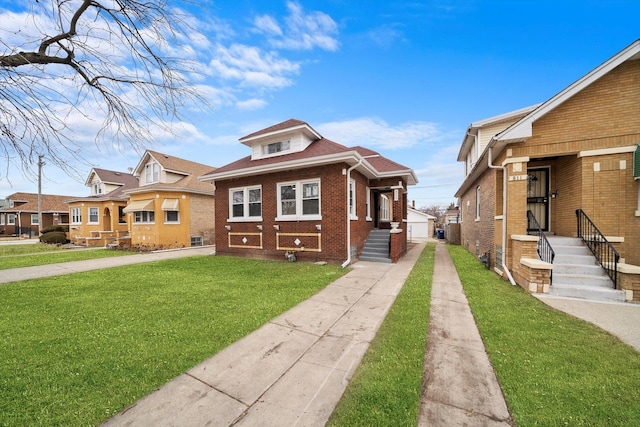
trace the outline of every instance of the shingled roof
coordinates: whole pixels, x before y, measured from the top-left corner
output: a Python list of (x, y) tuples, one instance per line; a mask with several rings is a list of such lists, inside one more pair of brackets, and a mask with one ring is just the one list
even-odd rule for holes
[[(1, 212), (25, 212), (38, 213), (38, 193), (31, 193), (17, 192), (7, 197), (7, 200), (14, 201), (14, 206), (0, 209)], [(67, 201), (76, 197), (74, 196), (42, 194), (42, 212), (49, 213), (68, 213)]]
[[(406, 177), (408, 183), (412, 185), (417, 183), (417, 179), (412, 169), (395, 162), (381, 155), (376, 151), (360, 146), (350, 148), (320, 136), (320, 138), (310, 143), (304, 150), (276, 156), (254, 159), (248, 156), (211, 171), (199, 178), (208, 181), (212, 181), (250, 175), (336, 163), (345, 162), (350, 165), (360, 164), (359, 169), (371, 178), (386, 177), (396, 175)], [(253, 133), (242, 138), (241, 141), (259, 136), (302, 126), (311, 128), (307, 123), (296, 119), (291, 119)]]

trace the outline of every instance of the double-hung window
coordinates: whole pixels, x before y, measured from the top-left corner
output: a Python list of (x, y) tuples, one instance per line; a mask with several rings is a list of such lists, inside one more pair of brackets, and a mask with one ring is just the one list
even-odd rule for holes
[(81, 224), (82, 220), (82, 216), (81, 213), (82, 209), (79, 207), (75, 207), (71, 209), (71, 218), (72, 224)]
[(145, 167), (145, 181), (147, 184), (152, 183), (159, 182), (160, 178), (160, 165), (156, 162), (150, 162)]
[(261, 186), (252, 186), (254, 187), (234, 188), (229, 190), (230, 203), (229, 216), (229, 221), (262, 221), (262, 190)]
[(356, 181), (352, 178), (349, 183), (349, 215), (352, 220), (356, 220), (358, 219), (356, 209)]
[(31, 225), (38, 225), (39, 223), (39, 218), (38, 214), (31, 214)]
[(8, 214), (7, 217), (7, 224), (10, 225), (15, 225), (16, 219), (16, 215), (14, 214)]
[(89, 218), (88, 223), (92, 224), (96, 224), (99, 223), (99, 213), (98, 215), (99, 209), (96, 207), (90, 207), (88, 208), (88, 212)]
[(277, 196), (278, 200), (277, 213), (277, 220), (321, 220), (320, 199), (320, 179), (313, 180), (279, 183), (277, 187)]

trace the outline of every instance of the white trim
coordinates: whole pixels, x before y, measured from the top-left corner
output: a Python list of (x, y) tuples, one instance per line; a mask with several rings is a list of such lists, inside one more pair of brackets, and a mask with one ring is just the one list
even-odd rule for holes
[[(258, 222), (263, 220), (262, 218), (264, 194), (263, 195), (262, 185), (255, 185), (251, 186), (229, 188), (228, 193), (228, 200), (229, 204), (228, 209), (228, 217), (227, 222)], [(250, 216), (250, 190), (260, 190), (260, 216)], [(242, 204), (243, 206), (243, 216), (234, 216), (233, 210), (235, 203), (234, 205), (233, 194), (236, 192), (242, 192), (243, 198)]]
[(507, 165), (507, 164), (520, 163), (526, 163), (530, 161), (530, 157), (528, 156), (524, 156), (520, 157), (507, 158), (503, 161), (502, 165), (503, 167)]
[[(315, 221), (322, 220), (321, 209), (321, 201), (322, 199), (321, 178), (313, 178), (315, 179), (310, 179), (295, 181), (280, 182), (276, 184), (277, 194), (277, 214), (276, 221), (304, 221), (311, 220)], [(318, 214), (303, 214), (303, 200), (304, 202), (303, 188), (305, 184), (317, 184), (318, 192)], [(295, 214), (283, 215), (282, 211), (281, 188), (284, 186), (295, 186)]]
[(580, 151), (577, 156), (578, 158), (585, 157), (598, 156), (615, 154), (630, 153), (635, 152), (637, 148), (637, 144), (633, 146), (617, 147), (612, 148), (591, 150)]
[[(87, 219), (87, 224), (93, 224), (91, 225), (99, 224), (100, 222), (100, 211), (99, 207), (87, 207), (87, 214), (88, 212)], [(97, 220), (95, 221), (91, 221), (91, 210), (94, 209), (96, 210), (96, 214)]]

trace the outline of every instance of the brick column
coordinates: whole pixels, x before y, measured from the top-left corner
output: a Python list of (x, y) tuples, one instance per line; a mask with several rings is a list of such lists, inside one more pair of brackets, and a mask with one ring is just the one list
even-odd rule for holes
[[(507, 210), (506, 217), (507, 219), (506, 232), (507, 237), (514, 235), (526, 235), (527, 231), (527, 185), (528, 181), (527, 168), (528, 157), (522, 157), (520, 158), (507, 158), (503, 164), (506, 168), (507, 176)], [(516, 263), (519, 263), (519, 258), (513, 258), (513, 246), (511, 238), (507, 238), (507, 257), (506, 261), (509, 269), (512, 269)]]

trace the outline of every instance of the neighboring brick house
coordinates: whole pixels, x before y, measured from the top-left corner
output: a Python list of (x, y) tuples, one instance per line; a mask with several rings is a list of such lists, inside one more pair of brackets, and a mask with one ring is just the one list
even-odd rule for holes
[[(474, 123), (467, 130), (457, 159), (465, 164), (465, 179), (455, 196), (459, 198), (462, 245), (476, 255), (488, 255), (492, 267), (505, 276), (514, 271), (515, 281), (524, 286), (547, 267), (527, 260), (535, 256), (536, 246), (529, 245), (527, 211), (531, 211), (544, 231), (560, 236), (577, 236), (576, 210), (581, 209), (616, 247), (624, 262), (622, 271), (636, 271), (632, 265), (640, 265), (640, 190), (638, 178), (640, 166), (634, 175), (634, 157), (640, 142), (640, 40), (638, 40), (542, 104)], [(640, 286), (636, 287), (634, 299), (640, 298)]]
[(391, 235), (390, 260), (395, 261), (406, 251), (407, 233), (400, 224), (407, 219), (407, 186), (415, 184), (417, 180), (413, 170), (392, 161), (371, 150), (361, 147), (348, 148), (325, 138), (304, 121), (291, 119), (243, 137), (238, 141), (251, 148), (251, 155), (207, 173), (200, 179), (214, 184), (216, 189), (216, 253), (282, 259), (286, 253), (295, 253), (298, 259), (348, 264), (361, 253), (370, 232), (375, 229), (394, 229)]
[[(38, 193), (27, 193), (19, 192), (11, 195), (6, 198), (6, 206), (0, 209), (0, 236), (22, 235), (26, 234), (32, 237), (39, 235), (38, 197)], [(41, 228), (53, 225), (69, 225), (69, 215), (66, 200), (73, 198), (73, 196), (42, 194), (41, 199), (42, 223)]]
[(215, 224), (214, 213), (215, 206), (214, 197), (214, 188), (211, 184), (200, 181), (197, 177), (211, 172), (214, 167), (147, 150), (132, 174), (139, 179), (138, 187), (123, 191), (129, 198), (128, 204), (123, 210), (127, 217), (131, 246), (147, 249), (161, 249), (208, 245), (213, 244)]
[(88, 175), (85, 185), (90, 188), (91, 196), (68, 200), (69, 214), (71, 220), (70, 224), (69, 237), (74, 243), (93, 247), (103, 246), (112, 243), (128, 245), (129, 232), (124, 209), (127, 205), (129, 197), (124, 191), (138, 187), (138, 179), (129, 173), (93, 168)]

